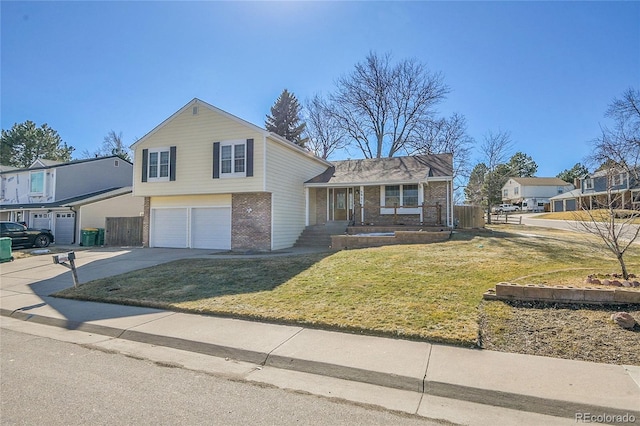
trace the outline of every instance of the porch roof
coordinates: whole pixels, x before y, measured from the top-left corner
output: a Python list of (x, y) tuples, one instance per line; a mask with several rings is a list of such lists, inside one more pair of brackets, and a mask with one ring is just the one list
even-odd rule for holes
[(305, 182), (305, 186), (366, 185), (388, 183), (416, 183), (437, 180), (451, 180), (453, 175), (453, 165), (452, 154), (434, 154), (430, 155), (422, 155), (384, 158), (332, 161), (333, 166), (321, 174)]

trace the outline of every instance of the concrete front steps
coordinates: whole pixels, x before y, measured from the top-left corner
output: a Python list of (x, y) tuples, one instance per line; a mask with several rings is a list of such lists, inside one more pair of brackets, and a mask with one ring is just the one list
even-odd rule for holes
[(333, 221), (325, 224), (307, 226), (294, 245), (294, 247), (318, 247), (331, 248), (331, 235), (341, 235), (345, 234), (349, 223), (348, 221)]

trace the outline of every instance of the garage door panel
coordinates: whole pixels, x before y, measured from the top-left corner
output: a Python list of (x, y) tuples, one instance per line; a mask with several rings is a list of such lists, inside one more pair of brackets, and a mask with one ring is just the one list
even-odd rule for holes
[(193, 208), (191, 218), (191, 245), (193, 248), (216, 249), (231, 249), (231, 208), (224, 208)]
[(55, 214), (55, 232), (54, 237), (57, 244), (72, 244), (74, 237), (75, 217), (75, 213), (71, 212), (63, 212)]
[(187, 248), (188, 222), (187, 208), (168, 208), (166, 209), (152, 209), (151, 238), (151, 247)]

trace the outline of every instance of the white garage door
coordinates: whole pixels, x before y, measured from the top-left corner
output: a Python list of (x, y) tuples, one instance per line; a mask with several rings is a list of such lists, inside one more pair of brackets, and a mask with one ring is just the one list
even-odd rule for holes
[(182, 248), (187, 248), (188, 224), (187, 208), (168, 208), (166, 209), (152, 209), (150, 247), (157, 247)]
[(219, 249), (231, 249), (231, 209), (227, 207), (222, 207), (218, 208), (192, 208), (191, 236), (192, 234), (191, 245), (192, 248)]
[(60, 212), (55, 214), (55, 228), (54, 239), (57, 244), (70, 244), (73, 242), (73, 238), (75, 217), (75, 213), (71, 212)]

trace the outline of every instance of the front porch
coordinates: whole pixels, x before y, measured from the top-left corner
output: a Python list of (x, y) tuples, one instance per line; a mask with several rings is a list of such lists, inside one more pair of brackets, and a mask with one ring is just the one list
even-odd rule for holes
[(426, 184), (384, 185), (332, 187), (318, 188), (306, 188), (306, 209), (307, 225), (318, 225), (334, 221), (346, 221), (353, 226), (416, 226), (453, 227), (453, 213), (450, 183), (445, 181)]

